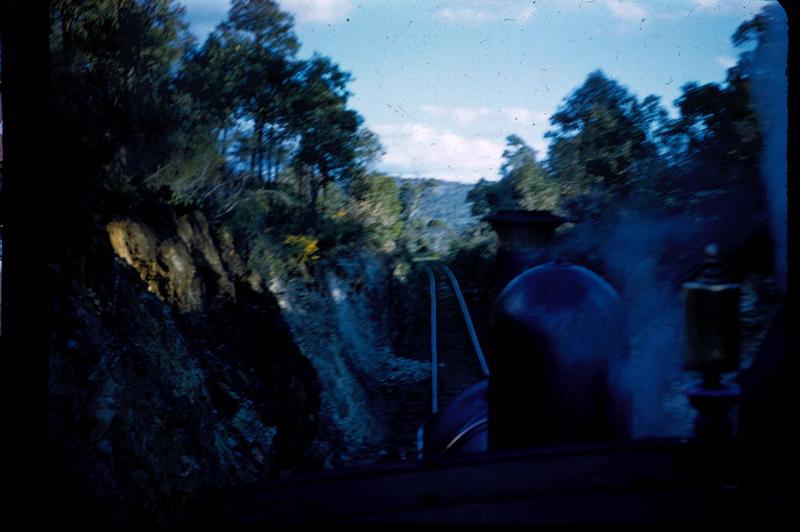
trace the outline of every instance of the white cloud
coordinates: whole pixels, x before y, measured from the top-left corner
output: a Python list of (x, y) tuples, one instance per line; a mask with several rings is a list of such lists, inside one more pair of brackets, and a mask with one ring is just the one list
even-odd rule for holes
[(470, 0), (460, 2), (457, 6), (438, 9), (432, 13), (434, 17), (448, 22), (469, 23), (477, 23), (490, 21), (519, 22), (526, 22), (534, 16), (535, 10), (532, 3), (519, 1), (515, 2), (505, 2), (497, 0), (491, 1)]
[(457, 108), (453, 109), (453, 116), (456, 122), (461, 125), (466, 125), (474, 123), (491, 114), (491, 111), (487, 108), (481, 107), (479, 108)]
[[(644, 5), (634, 0), (557, 0), (552, 4), (560, 9), (586, 8), (597, 5), (604, 7), (613, 17), (625, 21), (634, 22), (646, 18), (679, 18), (692, 11), (698, 11), (709, 15), (739, 13), (749, 17), (757, 13), (761, 8), (776, 0), (673, 0)], [(433, 10), (433, 16), (441, 20), (460, 23), (478, 23), (492, 21), (525, 22), (533, 18), (535, 11), (533, 3), (527, 0), (461, 0), (457, 2), (451, 0), (451, 6)], [(317, 23), (329, 23), (344, 20), (354, 7), (353, 0), (279, 0), (282, 7), (293, 14), (298, 22)], [(205, 13), (214, 12), (227, 12), (229, 0), (182, 0), (189, 10)]]
[(505, 107), (492, 109), (487, 107), (445, 107), (429, 105), (422, 105), (421, 110), (432, 119), (436, 125), (424, 124), (430, 128), (439, 127), (445, 129), (449, 128), (479, 133), (482, 138), (492, 139), (498, 145), (504, 142), (505, 138), (512, 133), (519, 135), (532, 147), (536, 150), (540, 158), (547, 154), (548, 145), (543, 136), (545, 131), (549, 128), (549, 121), (550, 113), (543, 111), (539, 111), (526, 107)]
[(382, 165), (386, 171), (402, 175), (413, 175), (465, 182), (474, 182), (481, 178), (496, 179), (503, 149), (503, 143), (486, 137), (478, 136), (465, 136), (444, 128), (439, 128), (420, 123), (406, 123), (402, 124), (380, 124), (369, 128), (380, 136), (382, 144), (386, 147), (387, 153), (383, 158)]
[(526, 107), (505, 107), (494, 110), (484, 106), (476, 107), (445, 107), (429, 105), (422, 105), (421, 110), (430, 117), (442, 118), (458, 126), (467, 126), (491, 119), (503, 118), (509, 122), (527, 126), (547, 125), (548, 112), (537, 111)]
[(617, 18), (626, 21), (640, 21), (649, 16), (649, 11), (637, 3), (630, 0), (606, 0), (605, 4), (610, 13)]
[(521, 135), (523, 139), (528, 145), (534, 149), (536, 153), (536, 157), (537, 161), (541, 161), (546, 157), (548, 153), (549, 143), (543, 138), (533, 138), (529, 136)]
[(352, 0), (280, 0), (281, 6), (287, 11), (293, 14), (297, 23), (328, 23), (337, 22), (345, 19), (353, 7)]
[(715, 59), (718, 65), (722, 66), (726, 70), (736, 65), (737, 61), (733, 58), (729, 56), (717, 56)]
[(526, 21), (532, 18), (535, 13), (535, 9), (531, 6), (527, 6), (522, 8), (517, 12), (516, 19), (518, 21)]
[(435, 12), (434, 16), (443, 20), (464, 22), (465, 21), (481, 21), (488, 20), (493, 17), (486, 11), (469, 8), (445, 8)]

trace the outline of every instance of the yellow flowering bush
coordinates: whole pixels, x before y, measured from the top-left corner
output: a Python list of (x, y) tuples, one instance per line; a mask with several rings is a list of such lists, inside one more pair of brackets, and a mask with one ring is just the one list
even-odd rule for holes
[(289, 235), (285, 238), (284, 243), (291, 248), (295, 254), (295, 258), (300, 265), (304, 265), (310, 262), (316, 261), (320, 258), (318, 254), (319, 249), (318, 244), (318, 240), (305, 235)]

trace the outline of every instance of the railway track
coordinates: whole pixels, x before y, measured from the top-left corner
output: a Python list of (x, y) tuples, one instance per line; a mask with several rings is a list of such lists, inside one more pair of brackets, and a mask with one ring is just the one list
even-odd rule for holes
[(480, 320), (484, 318), (480, 308), (474, 307), (475, 303), (466, 301), (457, 278), (450, 268), (435, 260), (420, 260), (415, 279), (414, 288), (417, 294), (414, 306), (407, 309), (409, 318), (401, 332), (400, 352), (412, 359), (429, 364), (431, 377), (411, 387), (400, 385), (391, 391), (395, 406), (386, 415), (391, 425), (389, 442), (390, 456), (420, 456), (420, 426), (470, 386), (486, 378), (489, 370), (480, 343), (483, 333), (480, 329)]
[(489, 376), (489, 369), (465, 300), (456, 276), (447, 265), (439, 263), (425, 264), (429, 284), (430, 310), (431, 397), (431, 415), (435, 413), (471, 385)]

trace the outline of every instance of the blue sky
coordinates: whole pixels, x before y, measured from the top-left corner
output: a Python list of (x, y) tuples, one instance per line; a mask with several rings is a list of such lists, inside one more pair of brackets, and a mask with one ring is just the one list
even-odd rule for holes
[[(753, 0), (279, 0), (283, 8), (295, 15), (295, 30), (302, 44), (301, 58), (319, 51), (353, 74), (351, 106), (365, 118), (366, 126), (379, 135), (387, 152), (378, 169), (394, 174), (473, 182), (482, 177), (496, 180), (506, 135), (519, 134), (545, 158), (549, 116), (592, 70), (602, 69), (641, 98), (649, 94), (658, 94), (669, 108), (683, 85), (687, 81), (723, 82), (726, 69), (734, 63), (739, 52), (729, 40), (738, 25), (756, 14), (766, 2)], [(183, 0), (192, 31), (201, 39), (226, 15), (229, 0)]]

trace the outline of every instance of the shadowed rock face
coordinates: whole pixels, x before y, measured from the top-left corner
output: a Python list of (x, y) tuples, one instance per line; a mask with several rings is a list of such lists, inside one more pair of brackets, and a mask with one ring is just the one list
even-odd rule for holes
[(529, 270), (512, 280), (495, 301), (491, 333), (489, 404), (489, 441), (492, 448), (524, 447), (529, 445), (612, 441), (630, 437), (630, 401), (624, 378), (624, 367), (628, 354), (628, 339), (620, 298), (610, 285), (588, 269), (568, 264), (546, 264)]
[[(199, 212), (177, 217), (171, 210), (150, 219), (117, 219), (107, 225), (107, 239), (96, 239), (84, 267), (92, 273), (81, 279), (56, 273), (54, 280), (56, 325), (50, 352), (50, 431), (55, 455), (53, 461), (62, 481), (53, 486), (55, 493), (101, 504), (114, 516), (168, 517), (179, 514), (186, 500), (204, 487), (229, 486), (317, 466), (309, 449), (318, 427), (319, 387), (316, 373), (294, 344), (276, 303), (255, 272), (247, 272), (226, 230), (212, 230)], [(68, 511), (86, 511), (77, 504)]]

